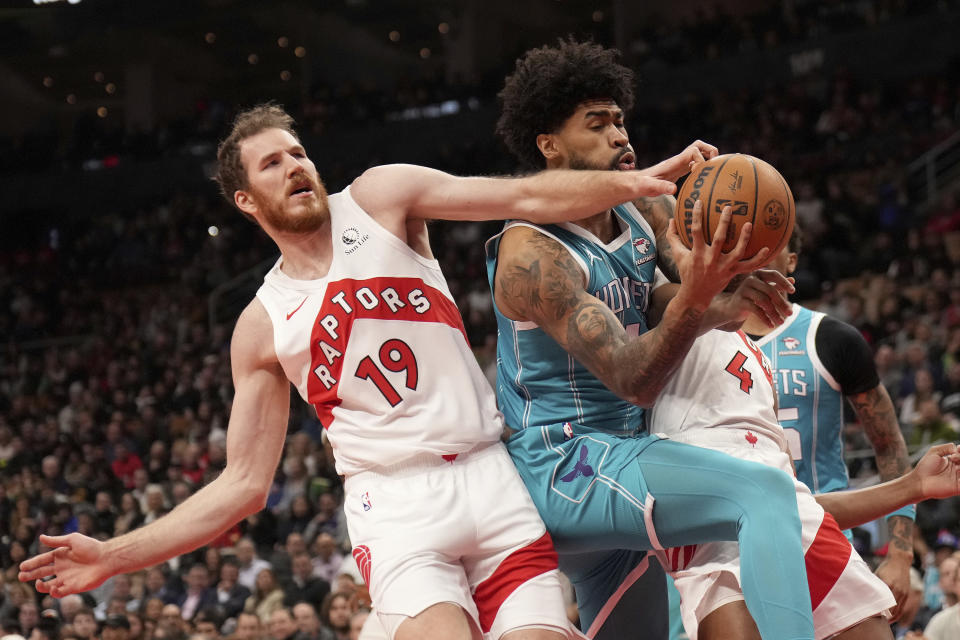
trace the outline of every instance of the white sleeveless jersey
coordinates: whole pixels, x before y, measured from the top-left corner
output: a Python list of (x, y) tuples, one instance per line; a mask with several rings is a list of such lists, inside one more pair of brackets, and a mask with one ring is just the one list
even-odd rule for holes
[(681, 441), (708, 446), (737, 443), (753, 446), (773, 443), (782, 451), (787, 451), (783, 430), (777, 420), (774, 401), (775, 397), (770, 364), (757, 345), (741, 331), (733, 332), (711, 330), (696, 339), (690, 350), (647, 414), (649, 430)]
[(425, 259), (384, 228), (358, 206), (347, 189), (329, 197), (333, 254), (328, 276), (310, 281), (292, 279), (280, 270), (281, 260), (267, 273), (257, 295), (269, 313), (273, 325), (275, 350), (282, 368), (305, 401), (314, 406), (332, 444), (338, 473), (345, 475), (400, 463), (419, 454), (453, 455), (499, 439), (503, 424), (494, 396), (467, 342), (462, 320), (436, 260)]

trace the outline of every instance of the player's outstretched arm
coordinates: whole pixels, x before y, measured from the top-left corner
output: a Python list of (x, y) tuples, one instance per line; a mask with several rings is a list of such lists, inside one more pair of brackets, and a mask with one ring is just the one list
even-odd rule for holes
[(261, 304), (255, 300), (241, 315), (234, 333), (231, 351), (235, 393), (227, 435), (227, 464), (222, 474), (168, 514), (150, 524), (122, 536), (103, 542), (75, 533), (64, 536), (40, 536), (40, 542), (54, 549), (20, 563), (19, 579), (24, 582), (36, 580), (36, 590), (58, 597), (91, 590), (112, 575), (134, 571), (190, 551), (213, 539), (236, 522), (263, 508), (282, 451), (289, 408), (289, 385), (274, 354), (271, 323)]
[(937, 499), (960, 495), (960, 453), (955, 443), (945, 443), (930, 448), (911, 471), (901, 477), (864, 489), (816, 494), (815, 498), (822, 507), (833, 515), (841, 529), (851, 528), (879, 518), (906, 505), (929, 499)]
[(351, 193), (358, 204), (371, 215), (396, 218), (472, 220), (522, 219), (540, 223), (577, 220), (641, 196), (654, 196), (675, 192), (675, 186), (672, 182), (646, 175), (638, 171), (623, 172), (613, 171), (546, 170), (526, 177), (458, 177), (436, 170), (413, 165), (394, 164), (371, 168), (355, 180), (351, 187)]
[(730, 220), (729, 208), (722, 216), (713, 246), (705, 245), (696, 215), (693, 230), (694, 250), (685, 250), (679, 263), (685, 280), (666, 307), (656, 328), (639, 336), (630, 336), (609, 308), (585, 289), (585, 274), (577, 262), (560, 243), (529, 227), (517, 226), (506, 231), (498, 245), (498, 263), (493, 295), (500, 311), (514, 320), (534, 322), (619, 396), (641, 406), (651, 406), (698, 334), (703, 315), (711, 300), (744, 264), (740, 260), (746, 240), (728, 255), (718, 251)]

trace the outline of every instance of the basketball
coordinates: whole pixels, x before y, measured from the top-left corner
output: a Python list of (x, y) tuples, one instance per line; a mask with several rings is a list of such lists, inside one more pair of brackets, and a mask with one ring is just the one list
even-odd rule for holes
[(753, 222), (753, 230), (742, 259), (752, 258), (763, 247), (769, 247), (771, 259), (781, 251), (791, 236), (795, 219), (795, 204), (789, 185), (775, 168), (761, 159), (746, 154), (724, 154), (695, 166), (678, 192), (675, 216), (680, 238), (687, 248), (692, 248), (692, 225), (694, 205), (698, 199), (703, 201), (703, 233), (706, 244), (710, 244), (724, 208), (729, 205), (732, 209), (731, 223), (722, 250), (727, 253), (734, 248), (743, 225), (748, 222)]

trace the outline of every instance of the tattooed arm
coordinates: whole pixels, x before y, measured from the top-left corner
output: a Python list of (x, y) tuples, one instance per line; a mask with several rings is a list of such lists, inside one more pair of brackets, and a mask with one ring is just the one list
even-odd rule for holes
[[(737, 272), (754, 269), (750, 263), (738, 261), (748, 238), (742, 237), (737, 249), (726, 255), (719, 251), (720, 242), (705, 246), (699, 225), (694, 223), (695, 248), (691, 251), (682, 247), (674, 232), (668, 240), (679, 247), (681, 272), (684, 282), (666, 306), (657, 327), (640, 336), (628, 336), (623, 326), (609, 308), (586, 290), (585, 274), (566, 248), (556, 241), (529, 227), (517, 226), (508, 230), (500, 241), (493, 297), (501, 313), (514, 320), (534, 322), (619, 396), (641, 406), (650, 406), (698, 334), (702, 317), (712, 299)], [(731, 216), (727, 210), (718, 226), (717, 233), (725, 233)]]
[[(881, 480), (888, 481), (902, 476), (910, 470), (907, 448), (899, 426), (891, 399), (881, 383), (864, 392), (847, 396), (874, 449), (876, 462)], [(909, 569), (913, 561), (913, 535), (914, 523), (908, 516), (894, 515), (887, 519), (889, 542), (887, 557), (877, 570), (877, 574), (892, 589), (900, 608), (909, 592)]]
[(514, 320), (534, 322), (619, 396), (639, 406), (650, 406), (696, 337), (706, 304), (693, 302), (687, 306), (675, 299), (668, 306), (658, 327), (639, 337), (629, 337), (618, 319), (605, 304), (585, 290), (585, 274), (569, 252), (558, 242), (529, 227), (518, 226), (506, 231), (500, 243), (494, 297), (500, 311)]
[(673, 258), (671, 248), (667, 239), (667, 231), (672, 221), (677, 199), (671, 195), (639, 198), (632, 202), (654, 231), (656, 239), (657, 251), (657, 265), (666, 277), (673, 283), (679, 283), (680, 279), (676, 264)]

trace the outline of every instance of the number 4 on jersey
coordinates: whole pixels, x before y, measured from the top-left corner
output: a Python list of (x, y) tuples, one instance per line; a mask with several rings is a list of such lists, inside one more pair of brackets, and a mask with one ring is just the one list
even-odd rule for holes
[(754, 382), (751, 373), (743, 367), (747, 360), (747, 356), (741, 352), (739, 350), (724, 369), (740, 381), (740, 389), (744, 392), (749, 394), (753, 386)]
[[(383, 343), (379, 350), (378, 356), (381, 365), (389, 371), (397, 373), (406, 371), (405, 386), (411, 390), (416, 390), (418, 381), (418, 369), (416, 359), (410, 347), (400, 339), (390, 339)], [(371, 357), (367, 355), (361, 360), (354, 376), (361, 379), (367, 379), (374, 383), (387, 401), (394, 407), (398, 405), (402, 399), (400, 395)]]

